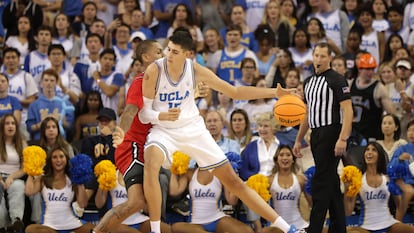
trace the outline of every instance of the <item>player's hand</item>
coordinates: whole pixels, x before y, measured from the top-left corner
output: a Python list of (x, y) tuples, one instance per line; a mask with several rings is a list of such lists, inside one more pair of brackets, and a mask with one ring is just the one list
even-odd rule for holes
[(338, 139), (338, 141), (336, 143), (334, 151), (335, 152), (335, 156), (341, 156), (345, 155), (346, 151), (346, 148), (347, 142), (340, 139)]
[(297, 94), (297, 89), (295, 88), (286, 89), (281, 87), (280, 83), (277, 83), (276, 90), (276, 98), (280, 98), (285, 95), (291, 94), (299, 96), (298, 92)]
[(303, 156), (300, 151), (302, 146), (300, 142), (295, 142), (293, 149), (294, 155), (298, 158), (302, 158)]
[(115, 148), (123, 142), (125, 134), (123, 130), (121, 130), (123, 129), (117, 126), (115, 130), (112, 134), (112, 139), (113, 147)]
[(178, 108), (171, 108), (167, 111), (169, 112), (161, 112), (158, 117), (160, 121), (175, 121), (179, 119), (179, 117), (181, 110)]
[(203, 82), (199, 82), (201, 83), (198, 83), (195, 93), (195, 98), (201, 97), (202, 98), (207, 97), (209, 93), (209, 89), (210, 89), (208, 85), (207, 85)]

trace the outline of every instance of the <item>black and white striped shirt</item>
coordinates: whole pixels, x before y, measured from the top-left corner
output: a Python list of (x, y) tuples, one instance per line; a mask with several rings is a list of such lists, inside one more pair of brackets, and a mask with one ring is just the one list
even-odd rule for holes
[(331, 69), (329, 69), (319, 74), (315, 74), (305, 80), (304, 87), (304, 91), (305, 103), (307, 104), (308, 122), (311, 129), (337, 124), (341, 124), (342, 120), (340, 108), (340, 102), (349, 99), (351, 99), (350, 90), (345, 78)]

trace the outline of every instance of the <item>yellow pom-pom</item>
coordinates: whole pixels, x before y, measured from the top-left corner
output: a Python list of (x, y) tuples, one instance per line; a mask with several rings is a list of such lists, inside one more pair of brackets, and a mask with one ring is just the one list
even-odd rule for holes
[(45, 151), (39, 146), (27, 146), (23, 151), (23, 169), (28, 175), (33, 176), (39, 176), (43, 174), (44, 172), (43, 167), (45, 166), (46, 162), (46, 158), (47, 156)]
[(97, 180), (99, 184), (99, 187), (101, 190), (108, 191), (116, 187), (116, 168), (114, 164), (109, 160), (101, 160), (94, 168), (94, 173), (98, 178)]
[(271, 195), (268, 189), (269, 189), (269, 185), (270, 186), (268, 177), (265, 176), (261, 174), (257, 174), (252, 176), (247, 180), (246, 184), (248, 186), (257, 192), (265, 201), (269, 201)]
[(362, 185), (362, 173), (356, 166), (350, 165), (345, 167), (344, 168), (341, 177), (342, 182), (350, 184), (347, 191), (345, 195), (349, 197), (355, 197), (359, 192)]
[(180, 175), (184, 174), (187, 172), (190, 160), (190, 157), (184, 153), (179, 151), (177, 151), (173, 153), (173, 159), (171, 167), (171, 171), (173, 174)]

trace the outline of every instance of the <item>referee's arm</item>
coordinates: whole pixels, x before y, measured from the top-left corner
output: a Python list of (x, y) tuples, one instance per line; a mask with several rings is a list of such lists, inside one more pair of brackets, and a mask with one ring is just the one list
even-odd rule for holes
[(350, 99), (348, 99), (341, 102), (340, 101), (340, 106), (343, 118), (342, 127), (338, 140), (340, 140), (347, 141), (347, 140), (350, 135), (352, 130), (353, 113), (352, 104), (352, 100)]
[(299, 158), (302, 158), (303, 156), (300, 152), (301, 146), (301, 142), (305, 135), (309, 129), (308, 116), (307, 111), (303, 120), (300, 125), (299, 130), (297, 134), (293, 150), (295, 156)]

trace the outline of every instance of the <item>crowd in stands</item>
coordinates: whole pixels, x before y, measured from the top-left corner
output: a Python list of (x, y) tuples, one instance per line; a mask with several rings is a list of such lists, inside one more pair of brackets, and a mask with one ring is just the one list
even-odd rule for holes
[[(279, 84), (284, 88), (295, 89), (303, 96), (303, 81), (313, 74), (312, 54), (314, 46), (320, 42), (327, 42), (333, 50), (331, 68), (348, 80), (354, 114), (352, 135), (348, 140), (348, 153), (342, 165), (357, 164), (364, 174), (362, 192), (375, 184), (379, 190), (386, 193), (387, 170), (376, 169), (378, 174), (372, 174), (376, 167), (391, 164), (404, 164), (412, 168), (412, 172), (396, 180), (400, 193), (390, 198), (395, 203), (388, 206), (394, 215), (388, 218), (390, 225), (403, 221), (412, 204), (414, 190), (414, 0), (146, 0), (2, 0), (0, 6), (0, 231), (51, 232), (42, 227), (44, 206), (55, 200), (48, 198), (55, 189), (61, 189), (82, 207), (97, 211), (100, 218), (110, 206), (105, 204), (106, 200), (126, 194), (122, 178), (117, 180), (117, 190), (107, 191), (100, 190), (95, 179), (83, 185), (72, 184), (65, 170), (69, 160), (80, 153), (90, 156), (94, 165), (105, 159), (115, 163), (112, 136), (120, 116), (124, 110), (126, 95), (135, 77), (145, 71), (141, 60), (136, 58), (136, 48), (144, 40), (155, 40), (167, 51), (168, 39), (176, 30), (188, 30), (195, 41), (190, 58), (194, 62), (209, 68), (225, 81), (235, 86), (275, 87)], [(234, 100), (221, 93), (210, 91), (203, 97), (197, 97), (196, 103), (210, 133), (225, 153), (238, 153), (242, 161), (238, 174), (243, 181), (256, 174), (269, 176), (273, 207), (290, 223), (303, 228), (307, 227), (311, 196), (305, 192), (306, 177), (302, 175), (313, 163), (308, 141), (302, 141), (304, 158), (296, 159), (292, 152), (299, 126), (287, 127), (278, 125), (273, 116), (273, 107), (278, 99)], [(221, 183), (207, 172), (200, 171), (192, 164), (188, 174), (178, 177), (167, 170), (161, 170), (160, 181), (163, 192), (162, 218), (165, 222), (172, 223), (167, 214), (172, 209), (188, 216), (188, 192), (194, 202), (198, 199), (191, 192), (192, 186), (212, 185), (217, 195), (221, 194)], [(224, 189), (223, 203), (231, 206), (232, 217), (241, 219), (240, 212), (247, 215), (243, 221), (226, 217), (220, 209), (209, 211), (219, 219), (218, 232), (275, 232), (257, 215)], [(29, 177), (23, 170), (22, 150), (29, 145), (39, 145), (49, 154), (44, 177)], [(78, 230), (74, 232), (89, 232), (91, 226), (78, 221), (76, 215), (57, 230)], [(148, 219), (142, 212), (134, 216), (142, 221), (128, 223), (144, 232), (149, 232)], [(167, 232), (190, 232), (199, 228), (181, 224), (162, 227)], [(347, 213), (353, 213), (355, 200), (349, 198), (344, 200)], [(383, 155), (385, 161), (371, 164), (369, 155), (373, 150), (377, 159)], [(301, 204), (301, 212), (292, 204), (283, 204), (285, 199)], [(60, 216), (57, 221), (48, 215), (49, 224), (68, 220)], [(367, 230), (373, 230), (375, 222), (360, 225)], [(193, 210), (197, 220), (204, 219), (203, 215)], [(283, 196), (290, 187), (294, 196)], [(389, 201), (389, 193), (382, 198)]]

